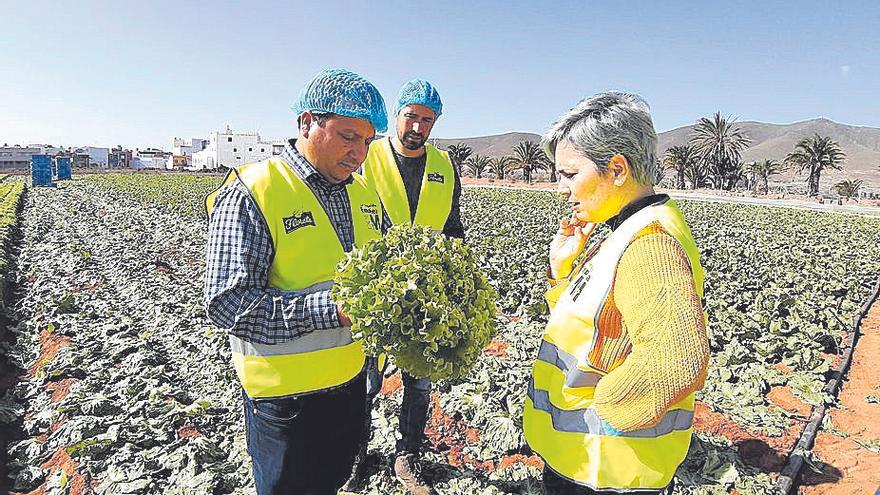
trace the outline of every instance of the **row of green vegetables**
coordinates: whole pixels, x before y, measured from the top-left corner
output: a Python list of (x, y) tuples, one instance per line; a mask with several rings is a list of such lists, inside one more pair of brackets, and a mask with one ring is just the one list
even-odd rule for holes
[(12, 240), (15, 233), (15, 226), (17, 225), (21, 204), (25, 190), (25, 181), (21, 180), (3, 180), (7, 178), (4, 176), (0, 185), (0, 277), (2, 277), (2, 281), (0, 281), (0, 298), (5, 298), (6, 290), (6, 276), (9, 268), (8, 263), (9, 255), (8, 250), (10, 249)]

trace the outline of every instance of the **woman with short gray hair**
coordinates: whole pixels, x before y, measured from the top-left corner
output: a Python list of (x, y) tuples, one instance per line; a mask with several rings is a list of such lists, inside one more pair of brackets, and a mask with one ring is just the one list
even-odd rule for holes
[[(551, 311), (530, 382), (523, 415), (526, 441), (545, 461), (544, 482), (549, 494), (671, 493), (675, 471), (685, 457), (691, 439), (695, 392), (704, 384), (709, 353), (702, 301), (704, 274), (695, 242), (679, 209), (666, 194), (656, 194), (653, 187), (657, 181), (656, 136), (648, 105), (637, 95), (609, 91), (586, 99), (558, 119), (544, 136), (544, 147), (560, 176), (558, 192), (567, 198), (571, 211), (550, 243), (547, 298)], [(605, 223), (611, 234), (585, 248), (597, 223)]]

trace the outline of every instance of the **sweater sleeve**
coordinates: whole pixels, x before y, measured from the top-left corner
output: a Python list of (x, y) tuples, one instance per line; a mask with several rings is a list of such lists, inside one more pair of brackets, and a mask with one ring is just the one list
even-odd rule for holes
[(708, 340), (701, 306), (686, 253), (674, 238), (665, 233), (655, 232), (636, 238), (626, 250), (618, 266), (613, 289), (613, 298), (622, 318), (624, 327), (632, 342), (632, 350), (622, 364), (612, 370), (596, 385), (594, 406), (600, 416), (618, 430), (627, 431), (648, 427), (658, 422), (670, 406), (702, 387), (706, 374), (709, 356)]

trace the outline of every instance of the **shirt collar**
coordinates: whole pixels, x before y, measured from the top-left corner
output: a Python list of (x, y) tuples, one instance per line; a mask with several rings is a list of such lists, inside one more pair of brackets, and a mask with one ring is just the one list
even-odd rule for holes
[(295, 147), (296, 139), (289, 139), (281, 156), (298, 176), (304, 180), (314, 183), (316, 182), (326, 187), (331, 188), (338, 186), (343, 187), (351, 183), (354, 179), (350, 176), (343, 182), (336, 184), (329, 183), (317, 170)]
[(612, 231), (616, 230), (620, 225), (637, 212), (649, 206), (666, 203), (670, 198), (667, 194), (654, 194), (639, 199), (627, 205), (616, 215), (603, 222), (610, 227)]

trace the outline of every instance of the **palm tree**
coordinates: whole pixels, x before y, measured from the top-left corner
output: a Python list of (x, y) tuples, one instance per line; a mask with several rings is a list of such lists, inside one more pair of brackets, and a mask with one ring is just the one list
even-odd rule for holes
[(678, 146), (673, 146), (666, 150), (663, 157), (662, 164), (664, 169), (670, 169), (674, 171), (676, 175), (676, 179), (675, 188), (680, 189), (685, 189), (685, 180), (688, 169), (694, 166), (697, 159), (695, 148), (690, 145), (680, 145)]
[(810, 196), (818, 196), (819, 182), (822, 171), (827, 168), (840, 170), (846, 157), (845, 153), (841, 149), (838, 143), (834, 141), (829, 137), (823, 137), (816, 134), (811, 137), (805, 137), (796, 145), (794, 150), (785, 157), (785, 164), (798, 167), (799, 173), (808, 170), (808, 187)]
[(786, 171), (785, 165), (773, 159), (767, 159), (760, 161), (754, 161), (748, 164), (746, 168), (753, 182), (752, 189), (759, 193), (766, 194), (769, 192), (769, 187), (768, 180), (771, 176), (780, 174)]
[(477, 154), (473, 154), (463, 163), (470, 171), (474, 173), (475, 177), (479, 179), (484, 171), (490, 166), (491, 161), (490, 157)]
[[(536, 169), (545, 167), (549, 161), (539, 145), (531, 141), (520, 141), (513, 149), (516, 167), (523, 170), (524, 179), (530, 184), (532, 173)], [(555, 178), (555, 170), (552, 177)]]
[(461, 176), (461, 167), (465, 162), (473, 153), (472, 149), (467, 144), (462, 143), (448, 145), (447, 151), (453, 166), (456, 172)]
[(554, 184), (558, 179), (556, 169), (554, 162), (550, 160), (542, 150), (543, 160), (538, 167), (545, 170), (549, 172), (549, 181)]
[(725, 183), (725, 190), (732, 190), (741, 182), (745, 182), (745, 186), (749, 188), (749, 177), (746, 169), (744, 165), (740, 160), (731, 165), (727, 172)]
[(498, 179), (503, 180), (505, 177), (505, 172), (511, 169), (515, 164), (515, 158), (506, 155), (501, 157), (494, 157), (490, 159), (490, 170), (495, 174)]
[(698, 159), (691, 162), (689, 166), (685, 170), (685, 178), (690, 185), (690, 189), (695, 189), (702, 188), (706, 186), (709, 174), (706, 163)]
[(701, 118), (695, 126), (690, 141), (694, 146), (699, 159), (705, 163), (714, 188), (732, 189), (739, 180), (736, 171), (741, 158), (741, 152), (749, 145), (750, 141), (740, 126), (735, 125), (735, 119), (731, 117), (722, 117), (720, 112), (716, 112), (711, 120), (705, 117)]
[(864, 181), (856, 179), (858, 180), (846, 180), (839, 182), (834, 185), (834, 188), (839, 195), (846, 198), (848, 200), (854, 197), (858, 197), (859, 191)]

